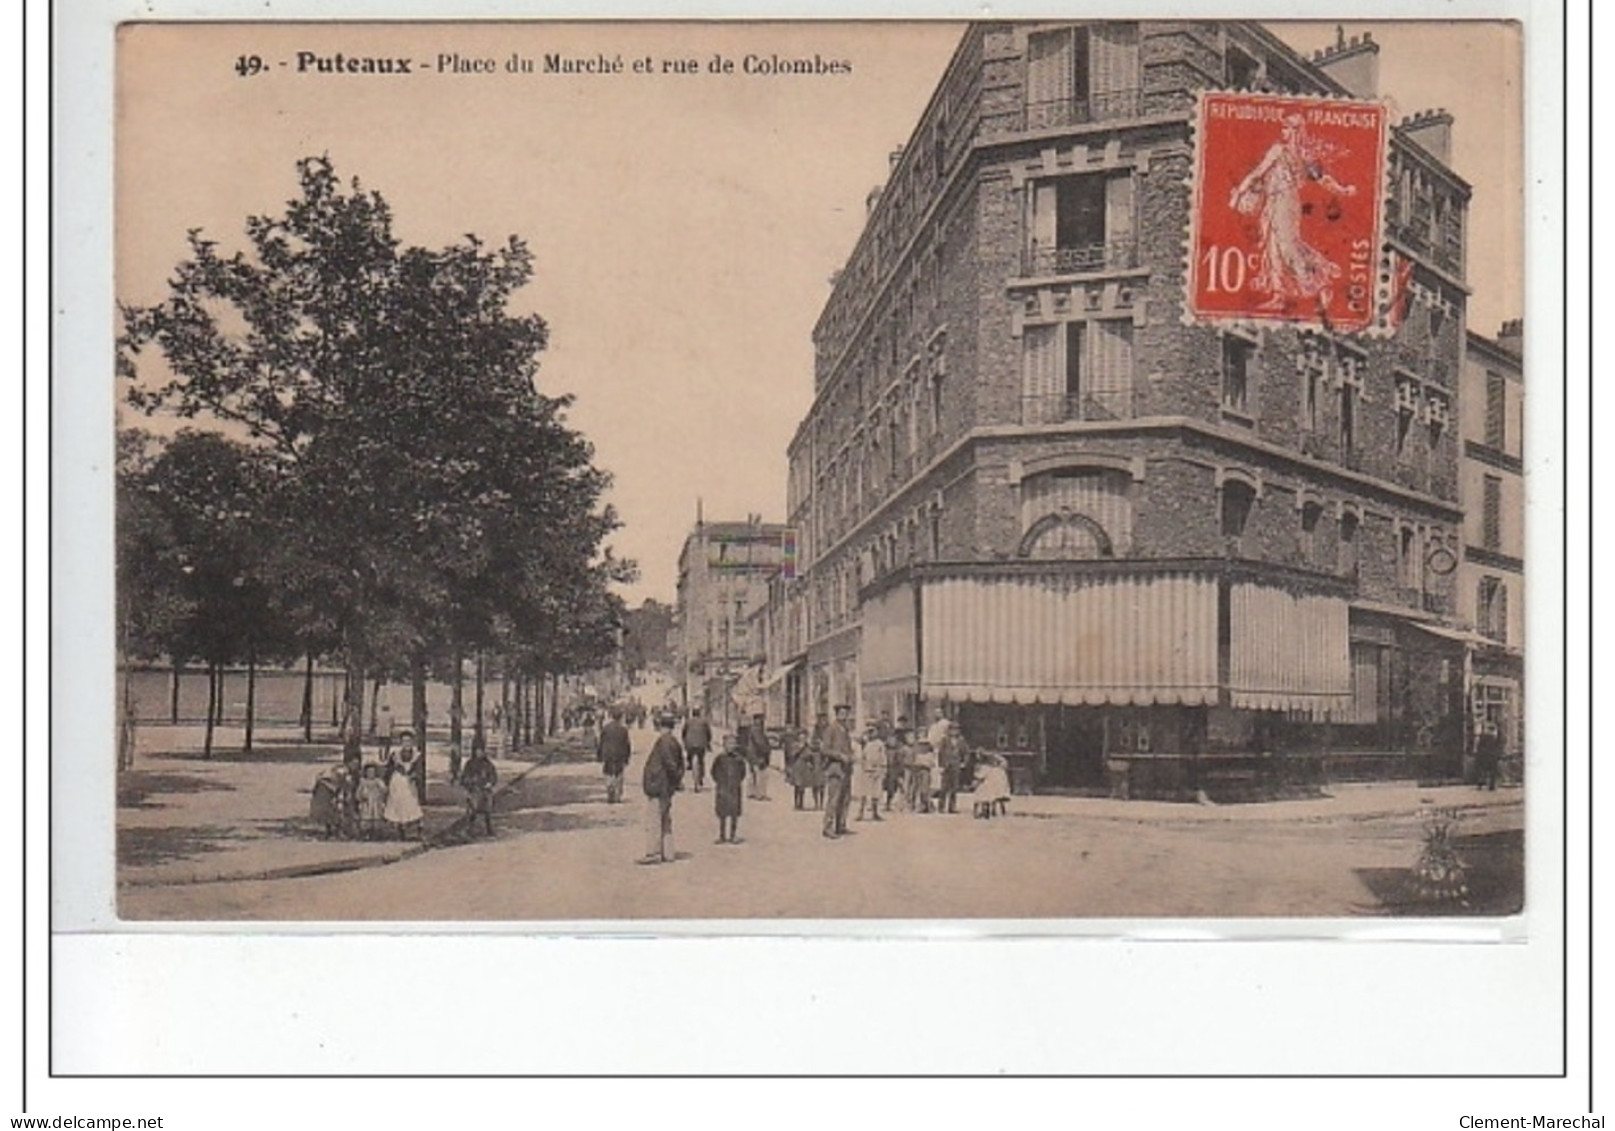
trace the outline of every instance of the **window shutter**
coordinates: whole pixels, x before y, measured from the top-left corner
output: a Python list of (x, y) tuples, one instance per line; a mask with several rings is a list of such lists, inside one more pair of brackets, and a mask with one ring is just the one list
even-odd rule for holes
[(1091, 65), (1090, 70), (1091, 93), (1096, 96), (1137, 90), (1140, 84), (1139, 65), (1138, 31), (1137, 24), (1107, 22), (1094, 25), (1090, 30)]

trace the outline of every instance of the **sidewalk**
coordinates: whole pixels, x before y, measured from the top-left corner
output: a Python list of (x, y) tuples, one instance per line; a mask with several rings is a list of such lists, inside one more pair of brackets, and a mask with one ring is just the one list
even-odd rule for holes
[[(1524, 808), (1524, 789), (1518, 786), (1500, 787), (1495, 791), (1484, 791), (1469, 785), (1420, 786), (1407, 780), (1378, 783), (1343, 783), (1329, 787), (1327, 797), (1224, 804), (1199, 804), (1159, 801), (1041, 795), (1012, 797), (1008, 812), (1027, 816), (1093, 819), (1131, 823), (1184, 824), (1221, 823), (1257, 823), (1302, 824), (1312, 822), (1363, 821), (1412, 817), (1429, 808), (1455, 809), (1466, 815)], [(962, 807), (969, 794), (961, 794)]]
[[(333, 741), (304, 744), (295, 729), (262, 729), (256, 736), (252, 755), (241, 754), (238, 729), (218, 732), (212, 760), (201, 756), (201, 727), (147, 727), (139, 733), (134, 769), (119, 774), (117, 808), (117, 882), (120, 887), (269, 879), (352, 870), (408, 859), (442, 843), (463, 842), (464, 793), (448, 781), (447, 747), (433, 742), (427, 753), (428, 777), (422, 840), (327, 840), (307, 816), (314, 777), (340, 757)], [(556, 753), (555, 743), (530, 756), (495, 758), (501, 793)]]

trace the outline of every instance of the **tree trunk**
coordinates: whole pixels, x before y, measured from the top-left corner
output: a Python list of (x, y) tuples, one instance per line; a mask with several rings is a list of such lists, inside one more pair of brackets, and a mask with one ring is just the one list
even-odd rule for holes
[(121, 771), (133, 768), (136, 737), (136, 725), (131, 666), (126, 662), (123, 667), (123, 690), (119, 715), (118, 757), (117, 768)]
[(486, 736), (484, 732), (484, 694), (486, 675), (485, 655), (479, 648), (475, 658), (475, 690), (474, 695), (475, 717), (473, 740), (473, 749), (486, 749)]
[(378, 711), (383, 680), (382, 676), (376, 676), (372, 683), (368, 728), (369, 737), (376, 738), (378, 730)]
[(350, 630), (344, 642), (345, 662), (345, 673), (342, 696), (343, 704), (340, 730), (344, 762), (356, 767), (362, 762), (362, 729), (364, 681), (362, 656)]
[(310, 649), (306, 654), (305, 676), (300, 711), (300, 724), (303, 730), (303, 739), (305, 743), (312, 743), (313, 693), (313, 656)]
[(459, 748), (462, 742), (463, 732), (463, 664), (464, 660), (463, 651), (456, 646), (452, 657), (453, 673), (450, 713), (450, 743), (452, 747)]
[(511, 744), (510, 737), (512, 722), (511, 682), (508, 656), (502, 660), (501, 685), (501, 701), (500, 705), (501, 717), (501, 741), (509, 748)]
[(217, 702), (220, 697), (218, 665), (210, 662), (208, 666), (208, 699), (206, 715), (203, 755), (204, 759), (211, 759)]
[(553, 735), (558, 732), (558, 718), (560, 691), (560, 676), (558, 672), (552, 676), (551, 688), (549, 733)]
[(248, 657), (244, 739), (243, 754), (251, 754), (253, 746), (255, 711), (256, 657), (255, 648), (249, 648)]
[(179, 706), (180, 688), (185, 665), (182, 660), (175, 659), (173, 663), (170, 693), (170, 724), (177, 726), (179, 722)]
[(519, 724), (521, 732), (519, 736), (520, 745), (524, 747), (532, 746), (533, 738), (533, 713), (534, 681), (530, 676), (521, 675), (518, 686), (521, 692), (521, 715)]
[(418, 800), (425, 804), (425, 776), (426, 731), (428, 719), (426, 687), (427, 679), (427, 666), (425, 653), (418, 651), (411, 655), (411, 691), (412, 709), (411, 713), (415, 748), (419, 757), (413, 776)]

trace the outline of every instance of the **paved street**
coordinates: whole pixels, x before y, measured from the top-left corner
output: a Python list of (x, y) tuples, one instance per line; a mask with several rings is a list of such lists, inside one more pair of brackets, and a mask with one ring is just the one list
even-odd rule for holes
[[(1519, 900), (1521, 792), (1482, 793), (1465, 787), (1421, 789), (1410, 784), (1337, 787), (1332, 798), (1212, 807), (1057, 797), (1015, 798), (1008, 819), (896, 813), (881, 823), (853, 823), (850, 837), (823, 840), (818, 813), (793, 811), (790, 790), (775, 776), (771, 802), (746, 801), (739, 846), (717, 845), (711, 792), (679, 794), (674, 811), (678, 861), (660, 866), (635, 865), (642, 850), (640, 767), (652, 734), (637, 730), (627, 803), (608, 806), (597, 766), (575, 750), (545, 765), (505, 763), (502, 778), (511, 788), (499, 799), (496, 838), (404, 853), (403, 846), (318, 843), (289, 816), (274, 825), (296, 858), (312, 842), (334, 860), (363, 852), (392, 853), (386, 866), (295, 876), (261, 864), (287, 853), (262, 832), (261, 861), (234, 874), (282, 877), (197, 883), (181, 837), (165, 874), (125, 866), (120, 872), (120, 912), (125, 918), (296, 920), (514, 920), (676, 918), (917, 918), (1335, 916), (1431, 911), (1406, 903), (1407, 876), (1421, 846), (1418, 810), (1431, 805), (1463, 807), (1458, 844), (1471, 870), (1472, 905), (1458, 913), (1506, 914)], [(267, 775), (296, 809), (307, 804), (283, 767)], [(156, 789), (136, 818), (149, 827), (165, 803)], [(295, 783), (306, 791), (310, 765), (298, 766)]]

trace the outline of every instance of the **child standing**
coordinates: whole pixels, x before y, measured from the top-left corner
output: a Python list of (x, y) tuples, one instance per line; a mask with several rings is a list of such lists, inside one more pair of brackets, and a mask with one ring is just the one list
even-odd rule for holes
[(459, 778), (459, 783), (466, 793), (468, 831), (473, 835), (476, 817), (480, 814), (483, 818), (487, 834), (491, 836), (493, 832), (491, 817), (494, 791), (498, 776), (497, 771), (481, 744), (474, 744), (471, 757), (462, 768)]
[(739, 754), (735, 737), (731, 734), (725, 737), (722, 753), (712, 762), (711, 773), (715, 796), (715, 808), (719, 826), (718, 843), (738, 843), (738, 820), (741, 813), (741, 791), (748, 772), (747, 763)]
[(362, 775), (357, 787), (357, 802), (361, 833), (365, 839), (372, 839), (384, 823), (388, 790), (387, 783), (380, 777), (380, 765), (370, 761), (363, 766)]

